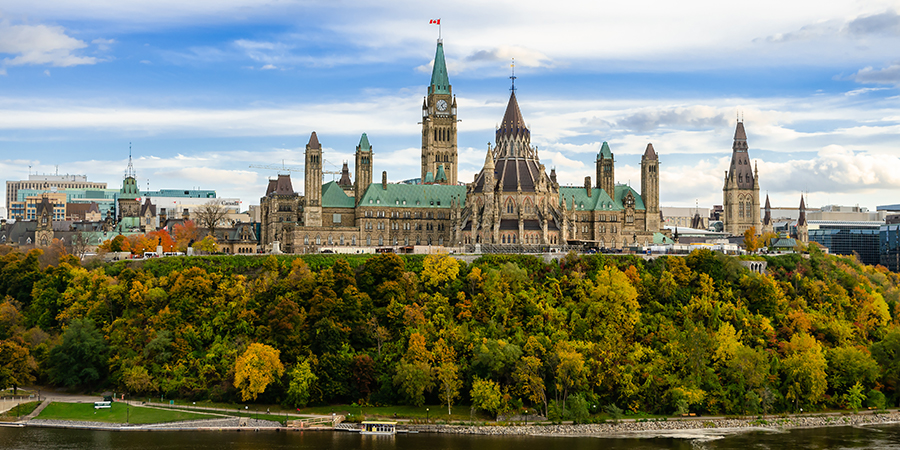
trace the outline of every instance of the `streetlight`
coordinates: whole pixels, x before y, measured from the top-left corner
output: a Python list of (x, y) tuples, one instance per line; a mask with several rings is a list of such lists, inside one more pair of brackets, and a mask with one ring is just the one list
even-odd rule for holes
[(426, 408), (426, 423), (430, 422), (429, 421), (429, 414), (430, 408)]

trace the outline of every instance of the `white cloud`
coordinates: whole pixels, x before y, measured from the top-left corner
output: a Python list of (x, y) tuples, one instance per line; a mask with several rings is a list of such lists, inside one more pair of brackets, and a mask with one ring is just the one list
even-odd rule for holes
[(274, 70), (278, 68), (275, 65), (271, 64), (267, 64), (263, 66), (262, 66), (260, 70)]
[(887, 67), (879, 69), (875, 69), (871, 66), (863, 68), (850, 77), (859, 83), (872, 84), (887, 84), (900, 85), (900, 63), (896, 63)]
[(64, 28), (59, 26), (16, 24), (4, 19), (0, 21), (0, 54), (15, 55), (11, 58), (7, 57), (2, 60), (3, 66), (38, 65), (49, 65), (57, 67), (67, 67), (88, 64), (96, 64), (98, 58), (75, 55), (75, 51), (88, 47), (85, 42), (68, 36)]

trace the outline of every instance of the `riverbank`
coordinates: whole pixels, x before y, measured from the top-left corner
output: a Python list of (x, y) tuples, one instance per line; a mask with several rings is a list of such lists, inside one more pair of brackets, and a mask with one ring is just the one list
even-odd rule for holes
[(248, 431), (262, 429), (268, 430), (285, 429), (279, 422), (236, 417), (232, 418), (181, 421), (152, 424), (131, 424), (82, 421), (35, 419), (22, 423), (26, 426), (33, 427), (77, 429), (113, 431), (177, 431), (225, 430)]
[(427, 433), (494, 435), (567, 436), (596, 436), (619, 437), (640, 435), (646, 437), (698, 438), (712, 434), (720, 435), (753, 430), (768, 430), (772, 431), (799, 428), (810, 428), (840, 426), (857, 426), (900, 423), (900, 413), (894, 411), (888, 413), (870, 414), (872, 413), (837, 415), (812, 415), (781, 417), (773, 417), (766, 419), (733, 419), (711, 418), (682, 419), (610, 422), (599, 424), (569, 425), (552, 425), (540, 424), (501, 426), (422, 425), (408, 425), (407, 429)]

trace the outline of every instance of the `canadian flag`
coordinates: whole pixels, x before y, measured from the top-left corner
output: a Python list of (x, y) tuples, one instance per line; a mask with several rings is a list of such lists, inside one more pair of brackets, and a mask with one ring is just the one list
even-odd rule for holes
[(431, 24), (435, 24), (440, 25), (440, 20), (442, 19), (431, 19), (429, 23)]

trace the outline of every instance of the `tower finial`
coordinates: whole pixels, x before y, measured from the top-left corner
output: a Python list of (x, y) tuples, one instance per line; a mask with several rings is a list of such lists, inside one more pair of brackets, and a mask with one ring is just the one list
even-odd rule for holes
[(134, 178), (135, 176), (132, 160), (132, 144), (133, 143), (129, 142), (129, 160), (127, 169), (126, 173), (126, 177), (130, 177)]
[(515, 79), (517, 78), (515, 75), (515, 62), (514, 58), (512, 58), (511, 69), (511, 74), (510, 79), (512, 80), (511, 89), (510, 89), (512, 93), (515, 93), (516, 88), (515, 87)]

